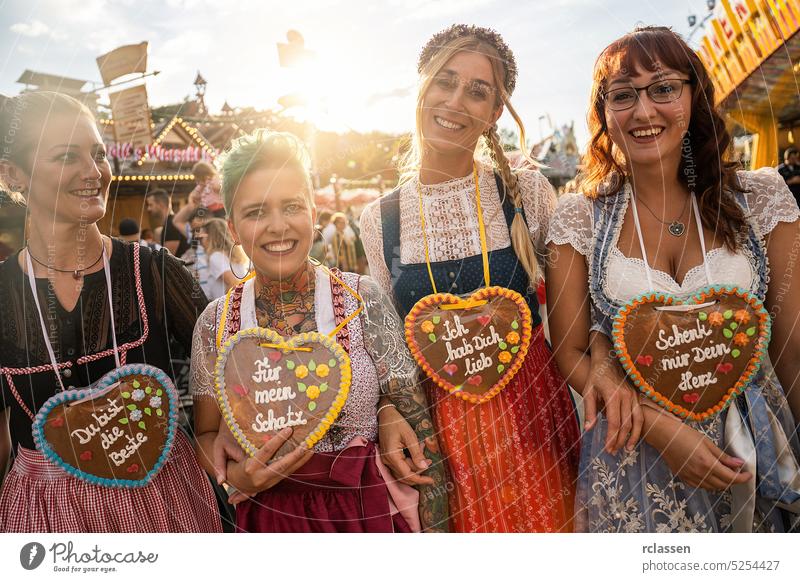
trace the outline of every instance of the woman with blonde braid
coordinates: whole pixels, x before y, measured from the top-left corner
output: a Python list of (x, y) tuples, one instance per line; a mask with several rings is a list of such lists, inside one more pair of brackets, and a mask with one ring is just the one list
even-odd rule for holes
[[(532, 313), (532, 340), (521, 368), (505, 388), (486, 402), (471, 403), (428, 382), (427, 394), (450, 480), (443, 488), (449, 493), (450, 531), (512, 532), (570, 531), (579, 436), (573, 403), (545, 342), (540, 324), (535, 288), (542, 275), (536, 251), (545, 249), (546, 230), (555, 202), (554, 190), (537, 169), (512, 170), (499, 138), (496, 123), (506, 109), (518, 124), (521, 148), (525, 149), (525, 130), (509, 99), (517, 78), (516, 64), (510, 50), (496, 31), (457, 24), (435, 35), (424, 48), (419, 59), (420, 86), (414, 138), (401, 167), (401, 184), (397, 190), (366, 208), (360, 224), (372, 276), (392, 293), (403, 316), (422, 298), (438, 291), (464, 296), (490, 283), (522, 294)], [(392, 442), (381, 442), (386, 462), (400, 478), (408, 478), (413, 462), (404, 459)], [(391, 395), (400, 412), (408, 417), (415, 412), (401, 390)], [(489, 156), (479, 156), (479, 145)]]

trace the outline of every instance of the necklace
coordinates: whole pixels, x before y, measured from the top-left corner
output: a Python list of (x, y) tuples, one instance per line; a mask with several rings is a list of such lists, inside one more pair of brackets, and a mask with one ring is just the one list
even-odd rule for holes
[(657, 216), (642, 198), (640, 201), (651, 214), (654, 218), (663, 224), (668, 226), (668, 232), (675, 237), (680, 237), (685, 233), (686, 229), (685, 223), (679, 220), (685, 213), (691, 195), (685, 199), (684, 206), (676, 219), (668, 223)]
[(51, 269), (57, 272), (68, 273), (72, 274), (73, 279), (78, 280), (83, 276), (84, 271), (90, 269), (100, 261), (104, 254), (106, 244), (102, 243), (103, 247), (100, 254), (96, 260), (90, 265), (81, 269), (58, 269), (38, 259), (33, 255), (28, 247), (26, 247), (27, 253), (36, 263), (48, 269)]

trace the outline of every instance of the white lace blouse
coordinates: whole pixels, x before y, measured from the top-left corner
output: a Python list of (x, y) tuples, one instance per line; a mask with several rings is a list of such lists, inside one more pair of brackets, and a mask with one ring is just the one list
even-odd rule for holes
[[(797, 203), (781, 176), (772, 168), (763, 168), (756, 171), (744, 171), (739, 173), (741, 183), (749, 192), (745, 193), (748, 219), (761, 237), (767, 236), (779, 222), (795, 222), (800, 216)], [(561, 198), (551, 221), (547, 241), (557, 244), (569, 244), (584, 256), (589, 257), (594, 243), (592, 202), (581, 194), (567, 194)], [(604, 279), (604, 290), (609, 298), (621, 302), (625, 302), (649, 290), (644, 262), (640, 259), (625, 256), (616, 246), (618, 232), (612, 240), (606, 275)], [(706, 257), (714, 284), (731, 284), (752, 290), (756, 289), (757, 277), (746, 251), (740, 250), (734, 253), (723, 247), (708, 250)], [(704, 267), (700, 264), (689, 270), (680, 284), (667, 273), (650, 268), (656, 290), (681, 296), (692, 293), (708, 284)]]
[[(425, 226), (431, 262), (459, 260), (481, 253), (474, 181), (471, 174), (434, 185), (421, 185)], [(521, 190), (525, 217), (537, 251), (543, 256), (548, 225), (556, 203), (555, 193), (549, 182), (537, 169), (516, 170)], [(414, 178), (400, 187), (401, 259), (402, 264), (416, 264), (425, 262), (424, 247), (419, 211), (418, 179)], [(479, 183), (488, 250), (492, 251), (511, 246), (510, 234), (502, 209), (502, 204), (491, 166), (479, 162)], [(361, 218), (361, 233), (372, 276), (387, 292), (391, 292), (391, 275), (384, 261), (380, 200), (376, 200), (366, 207)]]

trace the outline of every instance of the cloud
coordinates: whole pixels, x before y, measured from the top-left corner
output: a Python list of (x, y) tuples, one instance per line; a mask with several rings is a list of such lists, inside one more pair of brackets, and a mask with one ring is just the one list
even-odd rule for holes
[(10, 25), (10, 31), (23, 36), (34, 38), (46, 36), (52, 38), (63, 38), (63, 35), (58, 34), (51, 30), (49, 26), (42, 22), (34, 19), (29, 22), (20, 22)]
[(408, 86), (395, 89), (390, 91), (375, 93), (369, 96), (369, 97), (366, 101), (366, 106), (370, 107), (386, 99), (403, 98), (409, 96), (414, 86)]

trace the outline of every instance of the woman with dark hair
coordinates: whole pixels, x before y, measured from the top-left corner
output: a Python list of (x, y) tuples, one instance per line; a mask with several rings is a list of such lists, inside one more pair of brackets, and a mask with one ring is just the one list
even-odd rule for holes
[[(66, 464), (43, 453), (36, 445), (32, 427), (46, 402), (59, 393), (66, 398), (126, 364), (146, 364), (172, 375), (169, 342), (173, 337), (189, 351), (194, 323), (208, 301), (181, 262), (165, 250), (155, 251), (136, 242), (127, 242), (102, 235), (96, 223), (105, 215), (112, 172), (92, 113), (77, 100), (59, 93), (40, 92), (0, 99), (0, 132), (5, 154), (0, 163), (2, 181), (27, 207), (26, 246), (0, 265), (0, 468), (13, 454), (13, 464), (0, 492), (0, 532), (216, 532), (222, 529), (214, 496), (186, 435), (176, 429), (172, 447), (153, 480), (132, 488), (108, 486), (108, 479), (77, 478)], [(105, 461), (118, 463), (120, 442), (133, 437), (120, 429), (130, 418), (108, 415), (97, 410), (97, 425), (89, 424), (109, 452)], [(154, 392), (144, 413), (153, 416), (162, 412), (162, 395)], [(151, 385), (133, 391), (132, 401), (143, 401)], [(87, 449), (79, 457), (88, 464), (97, 453)], [(131, 420), (144, 422), (143, 411), (131, 403), (139, 417)], [(134, 474), (140, 462), (126, 466)]]
[[(563, 196), (553, 218), (548, 238), (552, 258), (548, 267), (549, 321), (558, 365), (572, 386), (583, 393), (587, 416), (579, 473), (576, 527), (582, 531), (666, 532), (671, 531), (785, 531), (796, 521), (800, 495), (794, 418), (800, 414), (800, 328), (795, 323), (800, 307), (800, 277), (787, 250), (798, 246), (798, 206), (774, 169), (745, 172), (728, 160), (731, 138), (715, 106), (712, 82), (698, 57), (677, 34), (664, 27), (645, 27), (617, 39), (602, 52), (595, 65), (589, 120), (591, 139), (584, 161), (583, 193)], [(713, 299), (696, 307), (661, 305), (653, 313), (691, 313), (696, 329), (707, 336), (724, 323), (730, 342), (718, 344), (727, 360), (711, 370), (709, 385), (719, 382), (744, 344), (769, 342), (768, 334), (740, 333), (736, 329), (751, 319), (749, 311), (715, 311), (727, 296), (718, 289), (734, 289), (773, 314), (771, 342), (758, 371), (740, 378), (741, 390), (731, 390), (706, 414), (691, 408), (701, 395), (696, 386), (671, 381), (668, 351), (625, 360), (634, 381), (627, 381), (609, 339), (624, 359), (628, 334), (652, 333), (660, 339), (669, 330), (649, 327), (653, 319), (619, 320), (631, 304), (665, 294), (681, 302), (704, 292)], [(657, 350), (669, 343), (673, 348), (692, 337), (674, 328)], [(652, 365), (664, 370), (664, 382), (639, 370)], [(697, 363), (709, 354), (704, 342), (694, 356)]]

